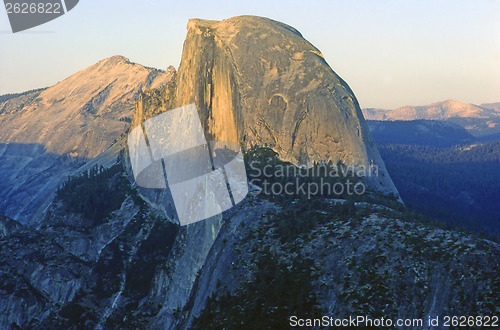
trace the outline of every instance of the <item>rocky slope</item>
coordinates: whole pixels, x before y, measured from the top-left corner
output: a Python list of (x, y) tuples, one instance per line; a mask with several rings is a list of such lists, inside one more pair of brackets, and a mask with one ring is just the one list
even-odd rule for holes
[[(219, 218), (179, 228), (157, 213), (154, 206), (144, 202), (133, 187), (123, 188), (118, 208), (96, 222), (70, 210), (73, 200), (57, 199), (47, 217), (46, 225), (35, 231), (31, 228), (12, 224), (12, 220), (0, 218), (0, 228), (9, 228), (0, 238), (1, 263), (0, 268), (0, 327), (75, 329), (86, 328), (135, 328), (200, 329), (243, 326), (249, 328), (287, 328), (289, 315), (299, 315), (303, 317), (365, 315), (375, 318), (423, 318), (448, 315), (492, 315), (499, 313), (498, 280), (500, 248), (498, 244), (463, 233), (440, 228), (388, 201), (388, 206), (323, 198), (274, 200), (256, 196), (249, 197), (234, 210)], [(118, 166), (97, 175), (98, 181), (113, 187), (127, 175)], [(92, 180), (85, 180), (61, 195), (77, 191), (86, 191)]]
[(500, 102), (495, 102), (497, 103), (485, 103), (480, 105), (480, 107), (490, 109), (492, 109), (498, 112), (500, 112)]
[[(123, 189), (123, 194), (114, 211), (95, 221), (91, 221), (82, 214), (63, 209), (65, 205), (60, 198), (56, 198), (47, 215), (45, 225), (37, 230), (31, 227), (21, 225), (16, 221), (0, 216), (0, 228), (3, 228), (3, 233), (0, 237), (1, 254), (0, 259), (0, 311), (1, 309), (0, 326), (4, 330), (17, 325), (26, 328), (29, 324), (43, 321), (55, 310), (65, 313), (60, 308), (76, 299), (76, 294), (84, 288), (91, 286), (96, 264), (107, 252), (107, 246), (120, 235), (139, 212), (139, 208), (127, 193), (127, 189)], [(107, 177), (106, 184), (111, 186), (123, 173), (114, 171), (111, 176)], [(102, 283), (101, 289), (111, 284)], [(84, 192), (79, 192), (80, 197), (85, 196)], [(83, 185), (77, 188), (85, 190)]]
[(290, 26), (265, 18), (250, 16), (240, 16), (221, 21), (190, 19), (179, 70), (164, 90), (147, 93), (140, 99), (132, 124), (132, 128), (159, 113), (185, 105), (196, 103), (208, 139), (236, 142), (247, 149), (254, 145), (269, 145), (279, 154), (280, 158), (301, 165), (311, 165), (315, 162), (342, 162), (349, 165), (379, 165), (381, 175), (373, 181), (374, 189), (388, 193), (397, 192), (387, 173), (368, 129), (357, 101), (349, 86), (329, 67), (320, 51), (303, 38), (299, 32)]
[(300, 318), (329, 315), (341, 318), (357, 315), (366, 315), (372, 318), (422, 318), (448, 315), (473, 314), (494, 314), (499, 312), (499, 301), (495, 293), (500, 287), (500, 282), (494, 274), (499, 270), (500, 245), (452, 231), (444, 230), (420, 222), (413, 216), (357, 202), (348, 216), (327, 200), (315, 203), (313, 207), (299, 201), (295, 202), (293, 212), (287, 206), (255, 200), (250, 210), (263, 209), (260, 215), (249, 212), (239, 214), (224, 224), (197, 282), (189, 307), (181, 312), (180, 325), (198, 328), (238, 327), (240, 323), (249, 328), (290, 328), (288, 318), (293, 314)]
[(105, 151), (125, 133), (131, 120), (133, 110), (140, 93), (146, 89), (161, 87), (169, 80), (175, 70), (171, 67), (165, 72), (132, 63), (122, 56), (113, 56), (77, 73), (49, 88), (16, 95), (8, 95), (0, 100), (0, 191), (0, 213), (26, 223), (52, 192), (62, 178), (68, 175), (89, 160)]

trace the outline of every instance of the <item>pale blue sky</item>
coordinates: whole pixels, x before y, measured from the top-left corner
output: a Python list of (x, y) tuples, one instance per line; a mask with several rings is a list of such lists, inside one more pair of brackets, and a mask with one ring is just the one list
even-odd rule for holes
[(165, 69), (169, 64), (178, 67), (188, 19), (193, 17), (211, 19), (222, 19), (244, 14), (264, 16), (284, 22), (295, 27), (311, 42), (321, 50), (330, 66), (352, 87), (362, 107), (393, 108), (408, 104), (419, 105), (449, 99), (471, 103), (500, 102), (500, 0), (463, 0), (375, 1), (371, 0), (317, 1), (230, 1), (80, 0), (79, 4), (67, 14), (51, 22), (24, 32), (11, 34), (5, 9), (0, 7), (0, 94), (22, 91), (51, 85), (104, 58), (118, 54), (140, 64)]

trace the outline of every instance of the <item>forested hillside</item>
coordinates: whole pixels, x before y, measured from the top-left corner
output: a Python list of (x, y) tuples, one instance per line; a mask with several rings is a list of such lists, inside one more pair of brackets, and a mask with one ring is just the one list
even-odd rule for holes
[(430, 217), (437, 218), (452, 227), (462, 227), (475, 232), (484, 234), (489, 237), (498, 239), (500, 235), (500, 176), (498, 171), (500, 164), (500, 141), (467, 146), (457, 146), (443, 149), (430, 147), (402, 145), (379, 145), (380, 151), (388, 169), (401, 195), (407, 206)]

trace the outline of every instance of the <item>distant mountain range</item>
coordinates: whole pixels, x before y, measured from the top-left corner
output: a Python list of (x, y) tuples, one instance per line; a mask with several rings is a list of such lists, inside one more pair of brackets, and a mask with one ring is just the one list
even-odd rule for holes
[(392, 110), (373, 108), (362, 109), (366, 120), (389, 121), (436, 120), (445, 121), (457, 124), (465, 129), (473, 136), (482, 141), (492, 141), (500, 138), (500, 103), (492, 103), (477, 105), (467, 104), (452, 100), (445, 101), (423, 106), (405, 106)]
[(420, 119), (429, 120), (445, 120), (456, 117), (467, 118), (493, 118), (500, 117), (500, 103), (483, 104), (479, 106), (471, 104), (467, 104), (452, 100), (445, 100), (447, 101), (438, 102), (423, 106), (404, 106), (393, 110), (389, 110), (374, 108), (367, 108), (362, 110), (367, 120), (416, 120)]

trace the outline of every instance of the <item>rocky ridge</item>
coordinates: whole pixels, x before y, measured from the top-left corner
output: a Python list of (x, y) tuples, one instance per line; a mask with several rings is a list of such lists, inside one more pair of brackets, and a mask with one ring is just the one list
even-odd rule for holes
[(489, 118), (500, 117), (500, 113), (494, 106), (495, 104), (488, 105), (488, 104), (479, 106), (471, 104), (467, 104), (453, 100), (447, 100), (442, 102), (438, 102), (424, 106), (405, 106), (392, 110), (388, 110), (373, 108), (362, 109), (367, 120), (416, 120), (420, 119), (431, 120), (444, 120), (455, 117), (480, 118)]
[(85, 158), (94, 158), (108, 148), (128, 127), (134, 106), (140, 93), (145, 90), (160, 87), (166, 83), (175, 70), (169, 67), (168, 72), (148, 68), (131, 62), (123, 56), (113, 56), (97, 63), (71, 76), (49, 88), (0, 103), (0, 144), (36, 144), (43, 145), (49, 153)]
[(479, 106), (471, 104), (467, 104), (452, 100), (439, 102), (424, 106), (406, 106), (393, 110), (389, 110), (373, 108), (362, 109), (367, 120), (395, 121), (396, 120), (406, 121), (411, 120), (441, 120), (450, 122), (461, 126), (467, 130), (470, 134), (483, 141), (492, 141), (500, 138), (500, 113), (498, 103), (484, 104)]

